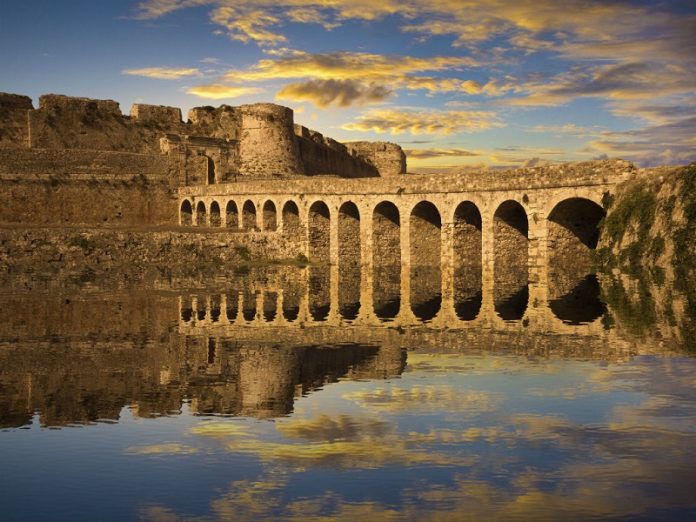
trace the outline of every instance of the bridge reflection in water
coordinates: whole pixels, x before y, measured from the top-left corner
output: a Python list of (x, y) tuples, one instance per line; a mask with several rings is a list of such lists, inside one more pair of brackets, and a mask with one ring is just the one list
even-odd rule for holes
[[(540, 281), (528, 283), (526, 273), (521, 277), (515, 269), (508, 274), (500, 271), (495, 280), (482, 278), (481, 270), (460, 269), (454, 273), (455, 284), (446, 284), (440, 280), (440, 271), (431, 267), (411, 267), (410, 278), (403, 278), (403, 267), (384, 266), (374, 272), (374, 279), (366, 277), (358, 266), (344, 271), (332, 266), (311, 266), (302, 270), (302, 279), (298, 281), (225, 292), (196, 292), (180, 297), (180, 325), (183, 332), (204, 328), (217, 328), (230, 326), (261, 327), (276, 326), (305, 328), (315, 326), (349, 327), (353, 326), (426, 327), (433, 329), (457, 329), (490, 328), (501, 330), (531, 329), (542, 332), (591, 334), (603, 331), (601, 318), (606, 310), (600, 299), (600, 286), (593, 274), (552, 274)], [(442, 287), (450, 290), (443, 294)]]

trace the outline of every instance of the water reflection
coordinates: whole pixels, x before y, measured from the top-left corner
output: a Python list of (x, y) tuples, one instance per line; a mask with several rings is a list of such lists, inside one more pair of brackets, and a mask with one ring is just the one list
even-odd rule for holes
[(353, 266), (349, 266), (341, 269), (339, 273), (338, 290), (338, 297), (339, 313), (343, 319), (350, 321), (357, 319), (360, 309), (360, 297), (361, 271), (359, 267)]
[(189, 402), (192, 413), (207, 414), (240, 415), (263, 418), (284, 415), (292, 412), (294, 399), (342, 379), (385, 379), (399, 375), (405, 366), (405, 352), (399, 347), (391, 349), (362, 344), (315, 346), (245, 342), (230, 338), (188, 336), (160, 342), (152, 340), (145, 343), (144, 352), (126, 343), (118, 347), (103, 343), (87, 346), (68, 340), (57, 340), (50, 344), (24, 344), (0, 353), (3, 372), (0, 376), (0, 427), (20, 427), (31, 423), (34, 412), (38, 412), (42, 426), (61, 426), (118, 420), (123, 407), (130, 406), (138, 417), (148, 418), (180, 412), (182, 403)]
[(569, 324), (576, 325), (590, 323), (598, 319), (604, 315), (606, 311), (606, 307), (600, 298), (600, 287), (598, 279), (595, 275), (589, 275), (584, 278), (569, 292), (555, 299), (550, 300), (549, 304), (552, 311), (559, 319)]
[(435, 318), (439, 311), (442, 303), (441, 290), (441, 272), (439, 267), (423, 266), (419, 267), (412, 267), (411, 274), (410, 296), (411, 308), (416, 318), (424, 322), (427, 322)]
[(328, 318), (331, 304), (330, 299), (330, 268), (327, 266), (314, 266), (309, 268), (309, 282), (308, 286), (309, 302), (309, 308), (312, 318), (316, 321), (324, 321)]
[(475, 319), (478, 315), (481, 309), (483, 301), (482, 280), (482, 276), (480, 266), (472, 267), (461, 267), (455, 270), (454, 275), (454, 308), (458, 318), (464, 321), (470, 321)]
[(401, 305), (401, 267), (397, 265), (383, 266), (375, 269), (373, 291), (374, 312), (377, 317), (384, 320), (390, 320), (396, 318), (399, 313)]
[[(0, 499), (7, 519), (115, 520), (408, 519), (693, 519), (696, 513), (692, 484), (696, 476), (696, 360), (686, 352), (694, 324), (686, 296), (665, 292), (653, 281), (623, 277), (554, 275), (547, 280), (499, 289), (485, 288), (475, 270), (458, 274), (448, 298), (447, 286), (409, 280), (410, 290), (404, 295), (400, 276), (373, 281), (346, 271), (337, 280), (356, 283), (351, 289), (332, 284), (332, 270), (317, 269), (238, 276), (208, 287), (186, 281), (146, 290), (100, 289), (0, 295), (4, 318), (0, 325), (0, 431)], [(370, 316), (392, 306), (390, 323)], [(85, 429), (44, 430), (76, 425)], [(380, 284), (389, 299), (380, 301)]]

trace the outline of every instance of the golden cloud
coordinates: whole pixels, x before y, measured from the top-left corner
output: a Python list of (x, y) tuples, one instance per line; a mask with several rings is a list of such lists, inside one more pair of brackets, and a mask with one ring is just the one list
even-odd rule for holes
[(246, 70), (233, 70), (225, 73), (225, 79), (232, 82), (250, 81), (255, 82), (280, 79), (297, 79), (306, 78), (326, 80), (338, 80), (385, 81), (422, 71), (441, 71), (461, 67), (471, 67), (477, 64), (471, 57), (453, 56), (416, 57), (412, 56), (389, 56), (371, 53), (341, 51), (332, 53), (318, 54), (296, 51), (291, 54), (275, 59), (262, 59)]
[(374, 84), (366, 85), (354, 80), (312, 80), (305, 82), (288, 84), (281, 88), (276, 95), (276, 99), (299, 102), (310, 102), (321, 108), (334, 104), (340, 107), (346, 107), (356, 104), (374, 103), (383, 101), (391, 95), (391, 91), (386, 87)]
[(254, 41), (262, 46), (276, 46), (287, 41), (285, 36), (269, 30), (268, 27), (279, 24), (280, 19), (266, 11), (261, 9), (246, 9), (235, 6), (226, 6), (215, 9), (211, 14), (211, 21), (226, 28), (231, 39), (245, 42)]
[(438, 410), (452, 411), (475, 414), (488, 411), (492, 411), (500, 405), (502, 398), (489, 392), (474, 390), (459, 390), (449, 386), (415, 386), (408, 388), (393, 386), (388, 388), (379, 388), (375, 390), (354, 392), (344, 395), (345, 399), (355, 401), (362, 407), (381, 411), (399, 412), (425, 409), (429, 411)]
[(142, 455), (188, 455), (198, 453), (199, 449), (194, 447), (178, 443), (163, 443), (161, 444), (157, 444), (145, 446), (134, 446), (130, 447), (125, 450), (125, 454)]
[[(246, 0), (146, 0), (138, 5), (136, 17), (143, 19), (160, 17), (177, 10), (205, 5), (211, 6), (210, 20), (230, 31), (232, 37), (248, 41), (253, 40), (264, 46), (278, 44), (286, 40), (278, 31), (287, 22), (319, 24), (330, 30), (346, 20), (375, 20), (394, 15), (402, 17), (402, 31), (428, 36), (452, 36), (454, 47), (471, 47), (496, 38), (506, 41), (508, 46), (526, 53), (553, 47), (566, 55), (583, 58), (621, 60), (650, 56), (657, 60), (680, 57), (692, 60), (695, 54), (693, 36), (695, 22), (693, 17), (668, 12), (659, 6), (637, 6), (624, 3), (588, 2), (581, 0), (570, 0), (560, 3), (553, 0), (521, 0), (513, 3), (503, 0), (489, 0), (485, 2), (462, 2), (458, 0), (443, 0), (435, 3), (430, 0), (387, 0), (376, 2), (369, 0)], [(659, 34), (661, 38), (645, 38), (647, 34)]]
[(139, 76), (156, 79), (169, 80), (177, 80), (185, 77), (198, 76), (202, 73), (199, 68), (178, 68), (156, 67), (148, 67), (150, 68), (128, 69), (122, 70), (122, 74), (129, 75)]
[(358, 117), (357, 121), (343, 125), (342, 128), (346, 130), (367, 132), (372, 131), (380, 133), (389, 132), (396, 135), (408, 132), (414, 135), (425, 134), (441, 134), (446, 135), (461, 132), (472, 132), (502, 126), (495, 114), (489, 111), (438, 111), (382, 109), (374, 109)]
[(478, 156), (479, 153), (457, 148), (446, 149), (438, 148), (428, 148), (426, 149), (405, 149), (404, 151), (408, 158), (419, 159), (427, 159), (441, 157), (467, 157)]
[(323, 414), (311, 420), (294, 420), (277, 423), (277, 430), (287, 438), (302, 439), (316, 441), (327, 441), (346, 440), (353, 441), (368, 438), (382, 437), (392, 431), (392, 427), (384, 421), (378, 419), (357, 417), (346, 415), (331, 416)]
[(208, 84), (189, 88), (186, 92), (199, 97), (218, 100), (219, 99), (228, 99), (253, 94), (257, 94), (263, 92), (264, 90), (260, 88), (235, 86), (231, 85), (217, 84)]
[(396, 464), (404, 466), (427, 465), (449, 466), (460, 465), (471, 465), (475, 459), (466, 455), (451, 456), (422, 446), (429, 441), (418, 434), (401, 435), (394, 432), (392, 427), (385, 422), (369, 418), (342, 415), (335, 418), (323, 414), (315, 419), (301, 419), (277, 423), (278, 432), (290, 439), (300, 439), (299, 443), (294, 442), (262, 440), (254, 434), (233, 427), (226, 436), (224, 423), (193, 428), (190, 433), (218, 439), (230, 452), (252, 454), (265, 463), (282, 464), (294, 470), (305, 469), (309, 466), (328, 467), (340, 469), (374, 469)]

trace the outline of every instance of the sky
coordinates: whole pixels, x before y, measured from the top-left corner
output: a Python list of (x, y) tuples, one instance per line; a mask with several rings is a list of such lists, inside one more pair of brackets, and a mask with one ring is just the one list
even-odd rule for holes
[(0, 91), (32, 96), (36, 108), (39, 96), (48, 92), (118, 101), (127, 115), (133, 102), (178, 106), (185, 114), (193, 106), (274, 102), (294, 108), (295, 121), (340, 141), (381, 140), (399, 143), (407, 152), (410, 171), (442, 170), (529, 165), (619, 157), (643, 166), (686, 164), (696, 159), (696, 4), (692, 1), (657, 1), (525, 0), (510, 1), (428, 0), (272, 0), (18, 1), (6, 1), (0, 23)]

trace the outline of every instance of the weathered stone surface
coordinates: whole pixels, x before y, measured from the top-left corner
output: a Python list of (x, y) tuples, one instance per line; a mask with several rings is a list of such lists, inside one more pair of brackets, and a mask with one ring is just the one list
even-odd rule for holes
[(32, 99), (26, 96), (4, 93), (0, 93), (0, 148), (7, 147), (29, 147), (29, 129), (28, 118), (29, 112), (33, 110)]
[(181, 123), (181, 112), (180, 108), (159, 105), (133, 104), (130, 113), (130, 117), (143, 122), (153, 123), (163, 125), (177, 125)]
[(400, 146), (393, 143), (385, 142), (366, 142), (352, 142), (345, 144), (349, 151), (364, 160), (369, 164), (374, 166), (382, 176), (389, 176), (401, 174), (405, 174), (407, 170), (406, 160), (406, 156)]
[[(239, 106), (201, 107), (190, 109), (188, 122), (182, 122), (180, 108), (134, 103), (128, 118), (122, 115), (118, 102), (51, 94), (41, 96), (38, 109), (34, 111), (30, 98), (20, 95), (0, 93), (0, 147), (107, 150), (154, 154), (160, 151), (169, 152), (168, 147), (160, 147), (160, 140), (166, 135), (179, 144), (176, 153), (195, 156), (200, 152), (193, 139), (208, 139), (206, 155), (212, 158), (217, 169), (234, 174), (234, 179), (272, 178), (322, 174), (334, 174), (347, 177), (376, 176), (383, 166), (387, 175), (394, 169), (387, 158), (403, 157), (402, 149), (392, 144), (379, 144), (372, 148), (363, 143), (366, 156), (354, 153), (343, 145), (314, 131), (295, 125), (292, 109), (269, 103), (263, 103)], [(189, 175), (187, 163), (181, 162), (183, 184), (207, 183), (207, 179)], [(217, 157), (227, 156), (226, 164), (217, 165)], [(218, 176), (215, 182), (229, 181), (228, 176)]]

